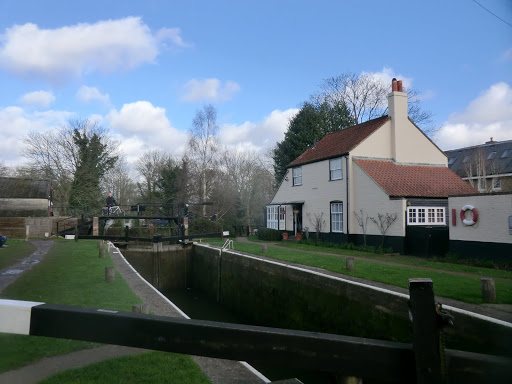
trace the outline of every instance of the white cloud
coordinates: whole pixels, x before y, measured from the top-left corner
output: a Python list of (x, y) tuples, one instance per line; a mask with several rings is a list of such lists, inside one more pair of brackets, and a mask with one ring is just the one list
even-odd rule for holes
[(289, 121), (298, 113), (299, 109), (290, 109), (283, 111), (275, 110), (261, 122), (254, 123), (252, 122), (246, 122), (240, 125), (228, 124), (221, 127), (219, 131), (219, 138), (221, 143), (229, 147), (243, 147), (249, 150), (259, 152), (263, 152), (270, 148), (273, 148), (278, 141), (282, 141), (285, 133), (288, 128)]
[(39, 77), (57, 82), (61, 82), (68, 78), (85, 74), (90, 72), (99, 71), (107, 73), (119, 70), (129, 70), (142, 64), (154, 61), (159, 52), (159, 46), (167, 40), (180, 44), (179, 30), (164, 29), (153, 35), (148, 26), (137, 17), (128, 17), (123, 19), (100, 21), (94, 24), (82, 23), (55, 29), (41, 29), (35, 24), (29, 23), (8, 28), (4, 34), (0, 36), (0, 65), (6, 69), (18, 75)]
[(110, 123), (111, 130), (114, 136), (120, 140), (122, 149), (126, 155), (129, 162), (136, 161), (145, 151), (153, 149), (160, 149), (172, 154), (179, 155), (183, 153), (187, 140), (187, 135), (173, 127), (166, 116), (164, 108), (156, 107), (149, 102), (145, 101), (137, 101), (137, 102), (126, 104), (119, 110), (112, 110), (106, 118)]
[(512, 89), (508, 83), (501, 82), (493, 85), (474, 100), (470, 102), (466, 109), (459, 113), (452, 114), (435, 135), (435, 141), (438, 146), (444, 150), (452, 149), (474, 145), (482, 144), (492, 138), (497, 141), (512, 140)]
[(110, 100), (108, 94), (102, 94), (96, 87), (82, 86), (77, 90), (76, 96), (79, 100), (83, 102), (87, 102), (96, 100), (106, 105), (110, 105)]
[(374, 73), (366, 72), (362, 72), (362, 74), (370, 74), (374, 76), (385, 84), (389, 84), (390, 89), (391, 91), (391, 83), (393, 78), (396, 78), (397, 80), (401, 80), (404, 88), (412, 88), (413, 79), (411, 78), (395, 72), (392, 68), (385, 67), (379, 72), (372, 72)]
[(23, 139), (30, 131), (43, 132), (66, 123), (67, 120), (73, 116), (73, 113), (62, 111), (52, 111), (28, 113), (23, 108), (11, 106), (0, 110), (0, 127), (2, 127), (2, 138), (0, 141), (0, 160), (4, 165), (13, 166), (19, 165), (25, 161), (21, 155), (21, 151), (24, 146)]
[(223, 102), (232, 99), (234, 95), (240, 91), (240, 86), (236, 83), (231, 81), (227, 81), (222, 85), (220, 80), (213, 78), (201, 80), (193, 79), (185, 84), (183, 88), (184, 94), (182, 98), (183, 100), (191, 102), (200, 102), (204, 101), (217, 102)]
[(46, 91), (36, 91), (25, 94), (19, 99), (23, 104), (27, 105), (31, 105), (42, 108), (46, 108), (55, 101), (55, 97), (52, 92)]

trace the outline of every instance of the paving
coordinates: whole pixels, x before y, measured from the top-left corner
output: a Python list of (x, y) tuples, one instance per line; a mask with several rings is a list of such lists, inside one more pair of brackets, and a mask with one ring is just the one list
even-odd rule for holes
[[(147, 352), (141, 349), (109, 345), (105, 345), (97, 348), (83, 350), (64, 355), (44, 359), (34, 364), (0, 374), (0, 383), (25, 384), (37, 383), (45, 378), (58, 372), (81, 367), (103, 360)], [(120, 252), (112, 248), (111, 256), (116, 268), (136, 295), (144, 302), (150, 312), (157, 315), (180, 317), (185, 315), (169, 301), (169, 300), (150, 285), (129, 265)], [(212, 383), (241, 384), (253, 384), (268, 382), (266, 378), (254, 372), (244, 363), (228, 360), (191, 356), (210, 379)], [(495, 304), (481, 305), (473, 305), (445, 298), (435, 297), (439, 302), (456, 307), (512, 323), (512, 305), (499, 305)], [(22, 269), (27, 270), (34, 264), (33, 260), (41, 260), (51, 246), (51, 241), (39, 241), (35, 240), (31, 242), (39, 248), (31, 255), (19, 263), (0, 272), (0, 291), (15, 280), (21, 273), (4, 273), (5, 271)], [(392, 286), (343, 275), (344, 278), (407, 294), (408, 290)], [(247, 238), (237, 238), (237, 241), (247, 242)], [(323, 273), (335, 275), (337, 274), (321, 269)], [(400, 265), (406, 267), (410, 266), (391, 262), (387, 264)], [(431, 268), (415, 267), (415, 269), (431, 270)], [(370, 259), (364, 259), (369, 261), (383, 263)], [(279, 247), (278, 243), (269, 245)], [(318, 268), (306, 267), (318, 271)], [(291, 265), (297, 264), (282, 262)]]

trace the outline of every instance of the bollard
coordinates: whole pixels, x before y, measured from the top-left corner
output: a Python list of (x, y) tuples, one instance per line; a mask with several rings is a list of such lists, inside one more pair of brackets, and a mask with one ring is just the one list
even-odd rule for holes
[(105, 249), (104, 247), (100, 247), (99, 250), (99, 258), (105, 258)]
[(267, 244), (262, 244), (262, 253), (266, 254), (267, 252)]
[(74, 238), (75, 242), (79, 241), (78, 240), (78, 227), (79, 226), (75, 225)]
[(114, 267), (105, 267), (105, 281), (108, 283), (110, 283), (114, 281), (115, 277), (115, 271)]
[(98, 248), (102, 248), (102, 241), (100, 240), (98, 240), (97, 245)]
[(496, 293), (494, 280), (491, 278), (481, 278), (481, 283), (482, 297), (484, 302), (494, 302), (496, 299)]
[(145, 303), (142, 303), (138, 304), (133, 304), (132, 307), (132, 312), (137, 313), (147, 314), (149, 313), (147, 305), (143, 304)]
[(353, 271), (354, 269), (354, 258), (350, 257), (349, 256), (346, 260), (346, 270), (349, 271)]

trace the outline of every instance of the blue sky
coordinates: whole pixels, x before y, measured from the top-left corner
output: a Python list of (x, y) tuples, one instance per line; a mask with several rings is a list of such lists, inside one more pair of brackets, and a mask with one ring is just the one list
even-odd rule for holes
[(179, 1), (147, 0), (142, 2), (91, 0), (84, 2), (48, 0), (44, 1), (0, 0), (0, 164), (11, 165), (21, 164), (22, 138), (32, 131), (43, 132), (61, 125), (71, 118), (89, 118), (97, 120), (119, 140), (129, 163), (149, 149), (162, 149), (177, 155), (183, 154), (187, 132), (198, 109), (209, 102), (217, 108), (221, 143), (230, 146), (243, 146), (249, 150), (264, 152), (283, 138), (288, 122), (302, 102), (318, 91), (322, 80), (345, 72), (374, 73), (389, 82), (394, 76), (420, 91), (424, 108), (432, 111), (439, 131), (433, 139), (443, 150), (482, 143), (492, 137), (498, 141), (512, 139), (512, 0), (477, 0), (496, 17), (472, 0), (306, 1)]

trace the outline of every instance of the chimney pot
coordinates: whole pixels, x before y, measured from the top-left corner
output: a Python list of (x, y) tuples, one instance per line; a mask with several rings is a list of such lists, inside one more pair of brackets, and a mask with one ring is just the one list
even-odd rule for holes
[(398, 82), (397, 80), (397, 89), (400, 93), (401, 92), (403, 91), (402, 82), (400, 79)]
[(393, 78), (392, 81), (392, 91), (394, 92), (398, 90), (397, 83), (397, 82), (396, 78)]

